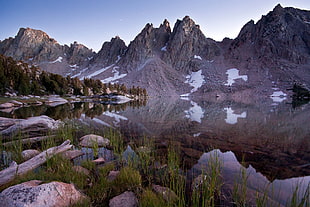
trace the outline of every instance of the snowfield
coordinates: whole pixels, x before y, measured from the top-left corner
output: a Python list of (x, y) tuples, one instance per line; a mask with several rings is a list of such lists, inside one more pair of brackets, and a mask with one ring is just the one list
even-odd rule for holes
[[(196, 72), (191, 72), (191, 74), (187, 76), (186, 75), (186, 79), (185, 83), (187, 83), (191, 86), (193, 87), (193, 88), (190, 93), (192, 93), (198, 90), (198, 88), (199, 88), (205, 83), (204, 76), (203, 74), (202, 76), (202, 70), (200, 70)], [(186, 96), (188, 94), (182, 94), (184, 95), (180, 95), (182, 96)]]
[(234, 81), (237, 79), (244, 79), (242, 80), (246, 81), (248, 80), (248, 76), (246, 75), (239, 75), (239, 70), (235, 68), (231, 68), (233, 69), (228, 69), (226, 73), (228, 76), (227, 83), (223, 84), (227, 86), (233, 86), (231, 85), (236, 82)]

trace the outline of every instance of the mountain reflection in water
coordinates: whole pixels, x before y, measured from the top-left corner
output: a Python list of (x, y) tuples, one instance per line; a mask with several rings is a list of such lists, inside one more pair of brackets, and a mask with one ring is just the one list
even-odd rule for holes
[[(125, 137), (134, 141), (146, 137), (155, 138), (157, 144), (167, 147), (169, 140), (180, 145), (182, 159), (187, 170), (198, 171), (200, 166), (205, 165), (209, 151), (217, 150), (220, 157), (224, 160), (223, 175), (227, 184), (234, 182), (234, 178), (242, 163), (249, 175), (251, 189), (263, 188), (270, 182), (277, 188), (292, 188), (292, 183), (303, 181), (303, 187), (309, 183), (310, 169), (310, 124), (309, 120), (310, 108), (309, 104), (294, 108), (289, 104), (283, 102), (276, 105), (265, 101), (259, 104), (255, 103), (236, 103), (232, 101), (217, 101), (199, 100), (195, 101), (187, 99), (171, 98), (169, 99), (151, 99), (146, 103), (129, 103), (125, 105), (106, 105), (98, 103), (83, 103), (67, 104), (52, 108), (41, 106), (19, 109), (10, 114), (2, 112), (0, 116), (12, 116), (16, 118), (23, 118), (45, 114), (55, 119), (73, 119), (81, 123), (100, 129), (104, 126), (118, 128)], [(281, 194), (282, 199), (288, 198)]]

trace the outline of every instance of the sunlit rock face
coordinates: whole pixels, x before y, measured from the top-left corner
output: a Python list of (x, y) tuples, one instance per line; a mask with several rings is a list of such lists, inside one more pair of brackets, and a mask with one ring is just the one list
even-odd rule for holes
[[(103, 43), (101, 50), (97, 53), (76, 42), (68, 46), (59, 44), (42, 31), (28, 28), (21, 28), (15, 38), (10, 38), (0, 42), (0, 53), (31, 64), (36, 65), (47, 71), (81, 79), (88, 78), (98, 79), (105, 83), (124, 83), (129, 86), (135, 85), (144, 88), (153, 96), (172, 96), (185, 95), (206, 97), (213, 96), (219, 96), (223, 98), (235, 98), (241, 101), (266, 96), (273, 96), (273, 88), (277, 88), (281, 91), (291, 88), (294, 83), (301, 84), (310, 89), (310, 76), (309, 72), (310, 58), (310, 11), (291, 8), (284, 8), (278, 4), (274, 9), (255, 23), (252, 19), (241, 30), (238, 36), (233, 40), (226, 38), (222, 41), (218, 42), (206, 37), (194, 20), (187, 16), (178, 21), (171, 27), (169, 22), (165, 20), (157, 27), (149, 22), (127, 47), (121, 37), (114, 37), (109, 41)], [(190, 83), (188, 76), (195, 76), (196, 72), (203, 79), (199, 86)]]

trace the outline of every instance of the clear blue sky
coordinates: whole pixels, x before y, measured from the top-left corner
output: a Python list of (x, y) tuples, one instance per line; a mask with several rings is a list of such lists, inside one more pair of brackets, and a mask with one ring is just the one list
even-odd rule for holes
[(225, 37), (235, 38), (243, 25), (252, 19), (256, 21), (272, 9), (279, 3), (285, 7), (290, 6), (310, 10), (310, 0), (199, 0), (124, 0), (0, 0), (0, 40), (10, 37), (14, 37), (17, 33), (20, 27), (28, 27), (45, 31), (51, 37), (55, 39), (61, 44), (69, 44), (75, 41), (79, 42), (96, 51), (100, 49), (103, 43), (118, 35), (128, 44), (142, 30), (146, 23), (152, 23), (156, 28), (161, 24), (165, 18), (169, 21), (172, 28), (177, 19), (181, 19), (188, 14), (200, 27), (206, 36), (220, 41)]

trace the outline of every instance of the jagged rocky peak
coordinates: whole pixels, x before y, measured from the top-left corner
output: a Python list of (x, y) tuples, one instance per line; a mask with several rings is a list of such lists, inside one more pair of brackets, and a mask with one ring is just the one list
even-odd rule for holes
[(220, 49), (218, 45), (214, 40), (206, 38), (202, 31), (200, 30), (200, 26), (195, 23), (189, 16), (185, 16), (182, 20), (177, 20), (172, 33), (170, 37), (169, 42), (167, 47), (168, 55), (165, 55), (164, 58), (168, 63), (172, 64), (175, 69), (180, 70), (196, 70), (198, 69), (191, 68), (190, 65), (198, 65), (190, 63), (195, 57), (199, 57), (199, 59), (212, 60), (216, 56), (220, 55)]
[(167, 44), (171, 34), (171, 30), (169, 22), (165, 19), (159, 28), (154, 28), (152, 24), (148, 23), (143, 29), (129, 45), (124, 59), (122, 59), (121, 64), (126, 63), (126, 68), (129, 70), (133, 70), (137, 69), (146, 62), (147, 58), (160, 57)]
[(12, 57), (17, 60), (23, 60), (25, 61), (32, 60), (37, 62), (46, 61), (57, 58), (61, 54), (62, 49), (55, 39), (49, 37), (46, 33), (42, 31), (29, 28), (20, 28), (18, 34), (13, 38), (7, 39), (2, 42), (0, 46), (0, 50), (4, 55)]
[(127, 47), (124, 41), (118, 36), (115, 37), (110, 40), (112, 41), (106, 42), (104, 42), (101, 49), (100, 50), (96, 55), (93, 60), (93, 63), (101, 64), (105, 66), (111, 65), (112, 64), (117, 63), (124, 54), (127, 48)]
[(93, 51), (82, 44), (80, 44), (76, 41), (72, 44), (70, 44), (70, 47), (69, 47), (65, 45), (65, 53), (69, 64), (75, 64), (79, 65), (86, 61), (90, 60), (95, 54)]
[(288, 60), (297, 64), (304, 64), (310, 61), (310, 25), (307, 21), (307, 18), (310, 18), (310, 11), (305, 11), (293, 8), (283, 8), (279, 3), (275, 8), (255, 24), (252, 20), (244, 26), (235, 40), (231, 43), (230, 51), (234, 51), (236, 57), (242, 51), (246, 53), (242, 56), (254, 55), (250, 53), (246, 54), (248, 49), (252, 49), (255, 55), (264, 59), (268, 62), (276, 57)]

